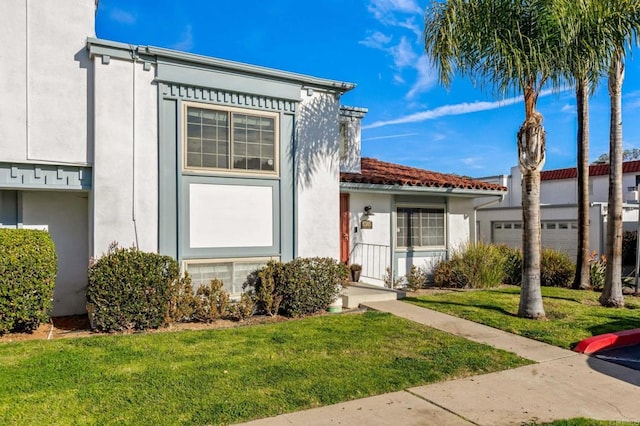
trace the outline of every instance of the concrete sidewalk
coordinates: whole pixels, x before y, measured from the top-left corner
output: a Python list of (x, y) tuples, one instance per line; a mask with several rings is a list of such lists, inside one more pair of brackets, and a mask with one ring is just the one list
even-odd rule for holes
[(398, 301), (367, 302), (368, 309), (383, 311), (478, 342), (515, 353), (520, 356), (538, 362), (529, 366), (478, 376), (412, 388), (406, 390), (288, 414), (247, 423), (251, 425), (326, 425), (330, 424), (359, 425), (515, 425), (579, 417), (601, 420), (619, 420), (640, 422), (640, 372), (573, 352), (514, 335), (489, 327)]

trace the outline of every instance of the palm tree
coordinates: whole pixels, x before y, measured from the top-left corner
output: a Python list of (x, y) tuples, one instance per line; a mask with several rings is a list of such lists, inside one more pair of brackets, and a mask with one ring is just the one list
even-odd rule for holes
[(540, 287), (541, 236), (540, 231), (540, 172), (545, 160), (545, 133), (542, 123), (542, 115), (536, 111), (537, 99), (544, 85), (552, 82), (556, 87), (561, 76), (557, 69), (563, 61), (559, 58), (563, 51), (560, 47), (560, 30), (549, 10), (555, 0), (449, 0), (445, 2), (432, 2), (425, 15), (425, 50), (439, 72), (439, 81), (446, 86), (450, 84), (456, 72), (463, 76), (469, 76), (475, 83), (491, 86), (501, 95), (511, 92), (522, 93), (524, 99), (525, 119), (517, 134), (518, 161), (522, 173), (523, 255), (522, 285), (518, 316), (530, 318), (545, 318)]
[(610, 133), (610, 152), (609, 193), (607, 219), (607, 237), (606, 250), (607, 262), (604, 288), (599, 300), (603, 306), (620, 307), (624, 306), (624, 300), (622, 292), (622, 178), (622, 132), (621, 95), (624, 76), (624, 57), (626, 49), (633, 42), (638, 43), (640, 28), (640, 3), (636, 0), (598, 0), (605, 8), (606, 13), (601, 21), (601, 25), (608, 36), (605, 43), (610, 52), (610, 64), (608, 76), (608, 86), (611, 104)]
[(603, 13), (602, 2), (587, 0), (558, 0), (554, 6), (555, 16), (562, 30), (564, 48), (567, 54), (565, 58), (567, 62), (564, 66), (567, 79), (575, 85), (577, 113), (577, 170), (578, 192), (578, 247), (576, 265), (576, 272), (573, 285), (575, 289), (590, 289), (589, 256), (589, 102), (589, 97), (595, 89), (602, 73), (606, 72), (608, 52), (604, 41), (606, 37), (602, 30), (599, 20)]

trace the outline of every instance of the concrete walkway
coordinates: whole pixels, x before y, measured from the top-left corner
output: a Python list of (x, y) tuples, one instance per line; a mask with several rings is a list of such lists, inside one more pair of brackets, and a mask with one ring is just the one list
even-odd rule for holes
[(367, 302), (368, 309), (383, 311), (478, 342), (515, 353), (537, 363), (525, 367), (408, 389), (404, 391), (381, 395), (250, 422), (249, 425), (473, 425), (518, 425), (579, 417), (601, 420), (619, 420), (640, 422), (640, 372), (594, 358), (507, 333), (496, 329), (398, 301)]

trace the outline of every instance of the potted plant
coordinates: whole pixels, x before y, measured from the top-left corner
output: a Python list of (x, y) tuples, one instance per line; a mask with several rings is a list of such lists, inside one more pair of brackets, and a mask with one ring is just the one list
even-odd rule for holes
[(351, 264), (350, 267), (351, 278), (352, 282), (358, 282), (360, 278), (362, 267), (360, 264)]

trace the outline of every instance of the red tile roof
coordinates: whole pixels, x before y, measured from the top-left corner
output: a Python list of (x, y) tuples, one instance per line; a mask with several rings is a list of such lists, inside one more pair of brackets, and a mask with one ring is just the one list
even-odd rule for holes
[[(577, 178), (577, 168), (564, 168), (566, 169), (561, 169), (542, 171), (541, 174), (541, 180), (550, 180), (573, 179)], [(595, 164), (589, 166), (589, 176), (597, 176), (608, 175), (609, 171), (609, 163), (605, 164)], [(640, 172), (640, 160), (634, 160), (634, 161), (623, 162), (623, 173), (627, 173)]]
[(387, 185), (393, 185), (440, 188), (449, 188), (479, 190), (507, 191), (503, 186), (452, 174), (439, 173), (381, 161), (371, 158), (361, 158), (361, 173), (340, 173), (340, 181), (347, 183), (357, 183)]

